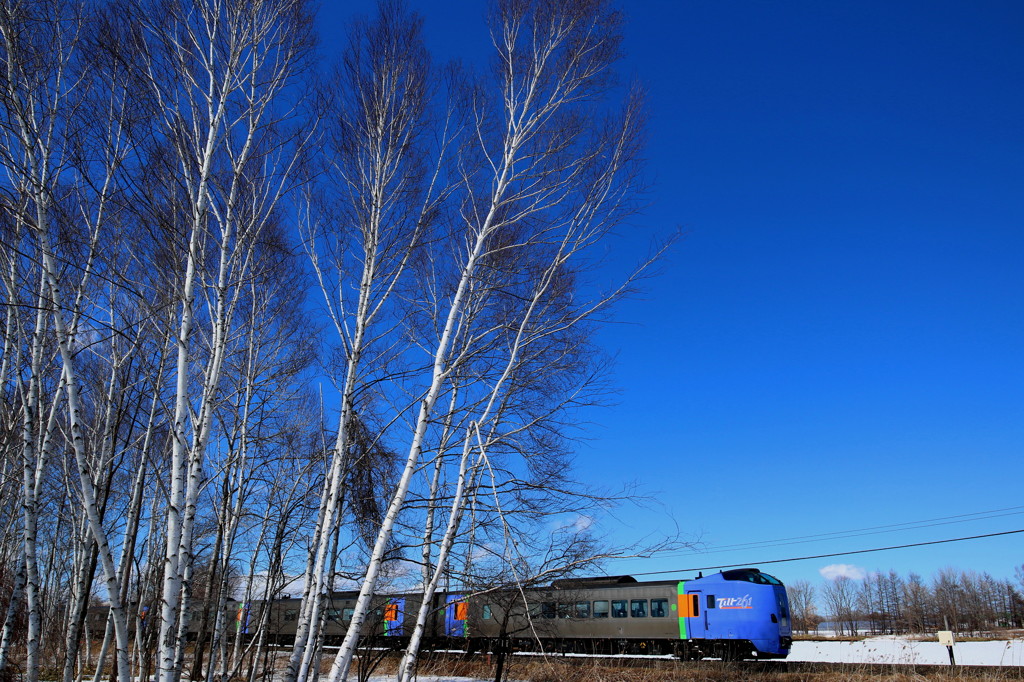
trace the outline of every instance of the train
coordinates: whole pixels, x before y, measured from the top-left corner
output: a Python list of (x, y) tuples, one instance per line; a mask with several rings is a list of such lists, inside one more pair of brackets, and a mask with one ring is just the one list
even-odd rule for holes
[[(786, 658), (792, 645), (791, 617), (786, 589), (780, 580), (755, 568), (741, 568), (685, 580), (639, 581), (630, 576), (561, 579), (539, 588), (482, 590), (472, 594), (454, 591), (435, 593), (422, 647), (477, 652), (538, 650), (553, 653), (670, 655), (686, 661), (713, 658), (729, 660)], [(287, 597), (266, 602), (229, 602), (227, 607), (234, 635), (249, 639), (261, 631), (267, 642), (287, 645), (295, 638), (301, 599)], [(422, 594), (377, 595), (360, 635), (372, 646), (402, 649), (408, 641), (422, 602)], [(333, 592), (326, 605), (324, 635), (327, 644), (340, 643), (352, 618), (357, 592)], [(92, 631), (100, 633), (107, 616), (102, 608), (89, 611)], [(192, 604), (190, 632), (195, 634), (203, 617), (202, 604)]]

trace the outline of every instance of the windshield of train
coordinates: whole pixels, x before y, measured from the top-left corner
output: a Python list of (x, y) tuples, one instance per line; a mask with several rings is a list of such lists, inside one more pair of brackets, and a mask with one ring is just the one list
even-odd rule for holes
[(725, 580), (752, 582), (756, 584), (771, 585), (782, 585), (780, 581), (772, 576), (755, 570), (743, 569), (736, 570), (724, 571), (722, 575)]

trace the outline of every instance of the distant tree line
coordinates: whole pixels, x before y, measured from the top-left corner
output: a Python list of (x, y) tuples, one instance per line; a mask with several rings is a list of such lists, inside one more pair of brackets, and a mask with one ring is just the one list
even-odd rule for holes
[(871, 634), (898, 634), (931, 633), (948, 628), (959, 634), (978, 634), (1000, 629), (1024, 627), (1024, 571), (1017, 569), (1018, 580), (997, 579), (989, 574), (945, 568), (941, 570), (928, 582), (915, 572), (903, 577), (894, 571), (872, 573), (860, 580), (841, 575), (816, 587), (804, 579), (788, 585), (794, 628), (803, 633), (813, 632), (821, 622), (830, 621), (838, 635), (850, 635), (865, 631)]

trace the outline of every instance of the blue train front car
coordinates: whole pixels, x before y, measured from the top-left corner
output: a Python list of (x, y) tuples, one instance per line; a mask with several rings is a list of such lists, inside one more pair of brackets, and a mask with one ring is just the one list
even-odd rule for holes
[(678, 583), (678, 613), (681, 640), (688, 658), (712, 657), (733, 660), (753, 657), (762, 658), (781, 658), (787, 656), (792, 644), (792, 635), (789, 605), (785, 589), (779, 580), (756, 569), (737, 569)]

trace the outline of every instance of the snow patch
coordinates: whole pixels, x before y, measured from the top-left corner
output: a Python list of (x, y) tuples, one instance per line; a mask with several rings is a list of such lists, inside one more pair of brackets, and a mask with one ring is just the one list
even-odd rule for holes
[[(809, 662), (874, 663), (912, 665), (949, 665), (948, 649), (934, 641), (922, 642), (894, 636), (881, 636), (853, 642), (809, 641), (795, 641), (787, 660)], [(963, 642), (955, 644), (953, 649), (957, 664), (987, 666), (1024, 666), (1024, 640), (1002, 640), (981, 642)]]

